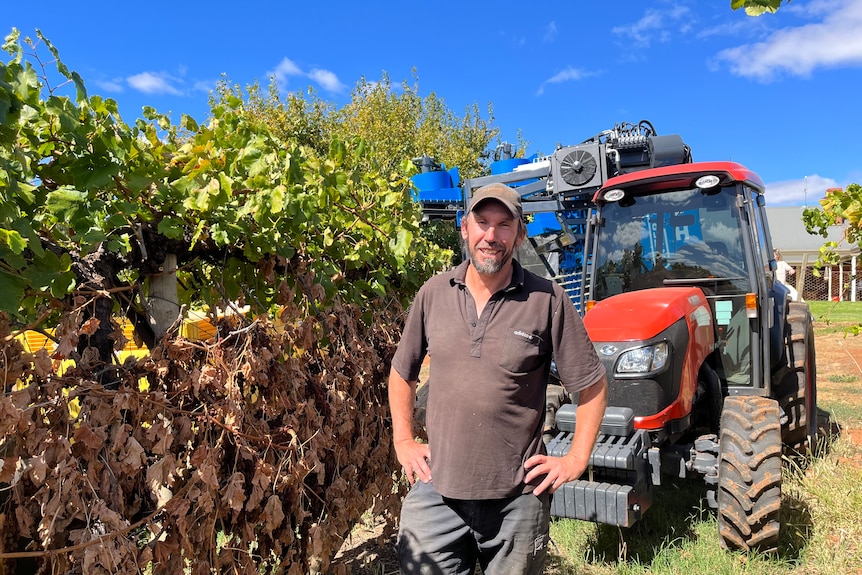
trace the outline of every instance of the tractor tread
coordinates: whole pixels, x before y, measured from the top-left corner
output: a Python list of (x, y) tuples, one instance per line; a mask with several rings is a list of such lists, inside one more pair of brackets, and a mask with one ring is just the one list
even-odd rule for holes
[(719, 533), (722, 546), (734, 550), (770, 552), (776, 550), (780, 525), (781, 485), (781, 428), (778, 402), (768, 398), (754, 396), (725, 398), (721, 425), (718, 488), (717, 494)]

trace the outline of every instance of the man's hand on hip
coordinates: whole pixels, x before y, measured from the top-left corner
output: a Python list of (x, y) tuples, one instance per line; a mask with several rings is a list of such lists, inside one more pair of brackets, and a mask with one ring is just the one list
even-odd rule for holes
[(410, 484), (413, 485), (417, 479), (425, 483), (431, 481), (431, 473), (429, 465), (430, 459), (430, 449), (427, 444), (419, 443), (412, 439), (403, 439), (395, 442), (395, 447), (398, 460), (404, 470)]

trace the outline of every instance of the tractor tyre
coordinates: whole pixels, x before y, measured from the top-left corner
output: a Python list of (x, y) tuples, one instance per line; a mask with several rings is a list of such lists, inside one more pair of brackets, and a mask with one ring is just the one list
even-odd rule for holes
[(770, 552), (777, 550), (780, 527), (782, 451), (779, 406), (775, 400), (754, 396), (733, 396), (725, 398), (721, 421), (717, 503), (719, 537), (722, 547), (732, 550)]
[(786, 366), (774, 392), (774, 394), (787, 418), (782, 427), (782, 439), (785, 445), (794, 448), (805, 445), (806, 440), (810, 449), (815, 448), (818, 428), (816, 394), (816, 374), (814, 333), (808, 304), (803, 302), (790, 302), (787, 320), (788, 324), (785, 351), (787, 357)]

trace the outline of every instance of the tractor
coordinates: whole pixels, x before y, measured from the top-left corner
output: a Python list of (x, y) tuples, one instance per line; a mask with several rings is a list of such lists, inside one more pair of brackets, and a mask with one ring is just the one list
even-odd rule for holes
[[(815, 446), (817, 430), (815, 350), (811, 315), (807, 303), (792, 301), (787, 288), (773, 277), (776, 268), (765, 208), (765, 187), (759, 175), (735, 162), (693, 162), (690, 150), (679, 136), (658, 136), (650, 123), (622, 124), (578, 145), (558, 148), (553, 155), (524, 162), (503, 173), (463, 181), (465, 206), (475, 189), (492, 182), (503, 182), (521, 191), (529, 236), (517, 257), (525, 267), (562, 283), (578, 309), (608, 375), (610, 401), (585, 476), (562, 486), (553, 496), (551, 515), (627, 527), (640, 520), (652, 504), (654, 493), (671, 478), (700, 477), (706, 484), (707, 502), (716, 510), (722, 547), (735, 550), (774, 551), (779, 537), (783, 452)], [(577, 398), (568, 397), (551, 372), (545, 426), (546, 448), (552, 456), (567, 453), (575, 430)]]
[[(765, 210), (764, 184), (755, 173), (734, 162), (697, 162), (651, 169), (610, 178), (594, 195), (583, 322), (608, 373), (609, 407), (592, 458), (590, 479), (568, 483), (555, 498), (555, 515), (594, 520), (624, 526), (633, 524), (650, 505), (654, 488), (662, 484), (662, 475), (701, 476), (708, 486), (708, 502), (716, 509), (721, 543), (729, 549), (771, 551), (777, 547), (780, 524), (782, 452), (815, 444), (817, 430), (815, 351), (811, 316), (806, 303), (792, 301), (787, 288), (772, 276), (776, 269)], [(551, 452), (566, 450), (576, 423), (573, 406), (561, 405), (554, 413), (556, 434), (547, 446)]]

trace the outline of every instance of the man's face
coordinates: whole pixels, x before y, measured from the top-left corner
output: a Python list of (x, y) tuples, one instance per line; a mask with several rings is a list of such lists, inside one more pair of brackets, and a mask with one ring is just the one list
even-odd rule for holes
[(496, 201), (486, 201), (462, 220), (461, 234), (473, 267), (481, 274), (495, 274), (510, 262), (515, 251), (523, 241), (524, 231), (519, 221), (515, 219), (504, 205)]

